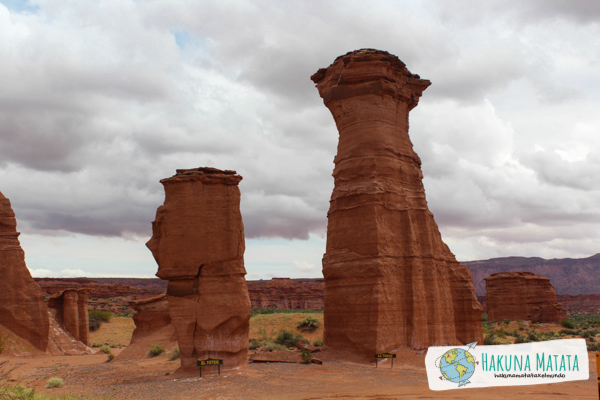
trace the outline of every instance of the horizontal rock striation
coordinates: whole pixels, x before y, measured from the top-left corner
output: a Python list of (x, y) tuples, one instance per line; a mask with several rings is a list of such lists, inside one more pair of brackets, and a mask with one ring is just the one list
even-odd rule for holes
[(147, 245), (152, 252), (159, 266), (157, 276), (168, 281), (167, 296), (172, 323), (176, 330), (181, 356), (181, 370), (197, 372), (196, 359), (223, 358), (223, 370), (234, 369), (245, 364), (248, 350), (250, 303), (246, 282), (243, 256), (245, 248), (244, 231), (240, 209), (240, 193), (238, 185), (242, 178), (233, 171), (224, 171), (212, 168), (177, 170), (176, 176), (161, 181), (165, 189), (165, 203), (157, 209), (156, 220), (152, 223), (153, 235)]
[(557, 323), (567, 318), (567, 312), (557, 300), (555, 291), (548, 278), (528, 272), (511, 272), (507, 273), (496, 273), (486, 278), (486, 305), (489, 321), (500, 321), (505, 319), (514, 320), (530, 320), (534, 322), (553, 322)]
[(426, 202), (419, 157), (414, 151), (408, 133), (408, 114), (418, 103), (420, 96), (431, 83), (408, 71), (397, 57), (383, 51), (363, 49), (339, 57), (327, 69), (321, 69), (311, 77), (333, 116), (340, 136), (333, 175), (335, 186), (331, 197), (328, 215), (327, 246), (323, 261), (323, 272), (325, 280), (324, 343), (330, 347), (359, 353), (370, 360), (374, 353), (393, 351), (404, 346), (420, 351), (432, 345), (452, 345), (482, 340), (481, 307), (477, 301), (468, 269), (457, 262), (454, 256), (443, 242), (437, 226)]
[(322, 279), (303, 279), (277, 278), (273, 278), (268, 281), (248, 281), (247, 284), (252, 308), (304, 309), (311, 310), (323, 310), (324, 282)]
[(18, 336), (26, 340), (41, 351), (46, 351), (48, 343), (49, 323), (46, 304), (39, 286), (35, 282), (25, 264), (25, 256), (18, 239), (20, 233), (16, 231), (17, 222), (9, 200), (0, 192), (0, 324)]

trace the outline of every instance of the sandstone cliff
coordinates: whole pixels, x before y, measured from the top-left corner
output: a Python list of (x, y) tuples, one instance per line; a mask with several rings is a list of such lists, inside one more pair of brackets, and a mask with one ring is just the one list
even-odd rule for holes
[(45, 351), (48, 345), (49, 323), (46, 304), (39, 286), (35, 282), (25, 264), (25, 257), (18, 238), (20, 233), (16, 231), (16, 219), (9, 200), (0, 192), (0, 324), (18, 336), (26, 340), (41, 351)]
[(177, 336), (174, 328), (171, 322), (171, 318), (169, 312), (169, 305), (166, 294), (163, 294), (158, 296), (142, 300), (130, 301), (130, 307), (134, 309), (136, 313), (133, 318), (136, 327), (134, 331), (129, 345), (118, 355), (117, 359), (121, 360), (126, 359), (138, 359), (147, 358), (147, 353), (151, 346), (156, 344), (161, 345), (168, 350), (177, 346)]
[(361, 354), (370, 360), (374, 353), (393, 351), (403, 346), (421, 350), (433, 345), (452, 345), (482, 340), (481, 307), (476, 299), (469, 271), (458, 262), (442, 240), (437, 226), (426, 202), (419, 157), (414, 151), (408, 133), (408, 114), (418, 103), (420, 96), (431, 83), (411, 73), (397, 57), (382, 51), (363, 49), (339, 57), (327, 69), (321, 69), (311, 77), (326, 105), (333, 115), (339, 134), (338, 152), (334, 160), (334, 190), (331, 197), (328, 215), (327, 248), (323, 260), (323, 271), (325, 282), (324, 343), (328, 346)]
[(247, 281), (251, 304), (253, 308), (305, 309), (314, 310), (323, 310), (324, 282), (322, 279), (297, 279), (293, 280), (289, 278), (273, 278), (268, 281)]
[(530, 320), (534, 322), (552, 322), (557, 323), (567, 318), (567, 312), (557, 301), (555, 291), (551, 284), (549, 279), (529, 272), (511, 272), (507, 273), (495, 273), (485, 279), (486, 283), (487, 300), (486, 305), (489, 321), (500, 321), (505, 319), (514, 320)]

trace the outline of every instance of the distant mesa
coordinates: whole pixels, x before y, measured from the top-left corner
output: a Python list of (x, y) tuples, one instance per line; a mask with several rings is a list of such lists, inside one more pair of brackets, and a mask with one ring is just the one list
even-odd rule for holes
[(558, 294), (578, 295), (583, 294), (600, 294), (600, 280), (598, 276), (600, 269), (600, 254), (596, 254), (590, 257), (577, 259), (570, 258), (558, 259), (545, 259), (537, 257), (507, 257), (484, 260), (460, 262), (470, 269), (477, 295), (481, 296), (485, 294), (485, 278), (493, 273), (502, 272), (530, 272), (548, 277), (551, 281)]
[(363, 48), (338, 57), (329, 67), (321, 69), (311, 77), (335, 121), (339, 134), (337, 153), (334, 159), (334, 186), (328, 214), (327, 243), (323, 263), (325, 286), (324, 315), (324, 344), (335, 349), (356, 353), (370, 361), (374, 353), (391, 352), (405, 346), (421, 351), (431, 345), (458, 345), (482, 340), (481, 307), (476, 298), (470, 274), (467, 268), (459, 264), (442, 239), (432, 214), (428, 209), (422, 182), (421, 160), (413, 149), (408, 133), (408, 112), (416, 107), (423, 92), (432, 83), (410, 72), (402, 61), (388, 52)]
[(509, 272), (505, 273), (495, 273), (486, 278), (487, 306), (488, 320), (493, 321), (500, 321), (505, 319), (514, 320), (529, 320), (533, 322), (549, 322), (558, 323), (567, 318), (567, 312), (557, 301), (555, 290), (550, 283), (550, 279), (530, 272)]

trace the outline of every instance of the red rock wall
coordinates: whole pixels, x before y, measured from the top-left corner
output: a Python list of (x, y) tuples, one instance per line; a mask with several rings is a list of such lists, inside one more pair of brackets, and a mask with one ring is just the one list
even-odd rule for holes
[(440, 233), (426, 202), (419, 159), (408, 136), (408, 114), (430, 82), (410, 73), (398, 58), (386, 52), (371, 50), (359, 50), (337, 58), (333, 64), (311, 76), (322, 98), (334, 117), (339, 134), (338, 152), (333, 173), (335, 184), (328, 215), (327, 249), (323, 259), (323, 271), (325, 280), (324, 341), (327, 346), (359, 353), (371, 359), (374, 353), (393, 351), (405, 345), (418, 351), (432, 345), (452, 345), (482, 340), (481, 308), (476, 299), (468, 268), (461, 266), (441, 239)]
[(153, 223), (153, 235), (147, 246), (152, 252), (159, 266), (157, 277), (169, 280), (167, 291), (171, 320), (177, 334), (180, 349), (182, 370), (197, 372), (196, 359), (219, 358), (224, 360), (223, 369), (234, 369), (246, 363), (249, 330), (250, 304), (245, 278), (243, 255), (245, 247), (243, 225), (240, 210), (240, 195), (238, 184), (242, 178), (233, 171), (223, 171), (211, 168), (200, 168), (189, 170), (178, 170), (176, 176), (161, 180), (165, 188), (165, 204), (158, 208), (156, 219)]
[(311, 310), (323, 310), (324, 282), (322, 279), (316, 279), (303, 281), (295, 280), (288, 278), (274, 278), (268, 281), (248, 281), (248, 289), (252, 308), (304, 309)]
[(35, 282), (26, 266), (24, 253), (18, 239), (19, 234), (16, 230), (16, 219), (9, 200), (0, 192), (0, 324), (29, 342), (39, 350), (45, 351), (48, 343), (49, 325), (46, 305), (40, 288)]
[(88, 289), (68, 289), (51, 296), (48, 302), (48, 307), (53, 310), (53, 314), (59, 325), (76, 339), (89, 347), (89, 322), (87, 302)]
[(486, 305), (489, 321), (500, 321), (505, 319), (516, 320), (530, 320), (534, 322), (559, 322), (567, 318), (567, 313), (557, 301), (555, 291), (548, 278), (537, 275), (529, 272), (494, 273), (486, 279)]
[(136, 311), (133, 318), (136, 327), (134, 331), (129, 345), (118, 355), (117, 359), (138, 359), (147, 358), (147, 353), (151, 346), (157, 344), (162, 345), (165, 349), (169, 350), (177, 345), (177, 336), (174, 328), (171, 322), (171, 317), (169, 313), (169, 305), (166, 293), (155, 297), (141, 300), (130, 301), (129, 306)]

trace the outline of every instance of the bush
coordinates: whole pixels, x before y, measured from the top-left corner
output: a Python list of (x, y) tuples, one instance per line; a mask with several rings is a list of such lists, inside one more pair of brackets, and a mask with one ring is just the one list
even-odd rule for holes
[(49, 379), (46, 385), (46, 388), (59, 388), (63, 386), (64, 386), (64, 382), (61, 378), (55, 377)]
[(306, 349), (302, 351), (301, 355), (303, 362), (307, 364), (311, 362), (312, 356), (310, 350), (306, 350)]
[(520, 343), (526, 343), (530, 342), (526, 336), (518, 335), (516, 337), (515, 344)]
[(322, 338), (318, 338), (313, 341), (313, 345), (319, 347), (323, 346), (323, 340)]
[(108, 362), (112, 361), (115, 357), (112, 353), (109, 353), (107, 356), (107, 362)]
[(304, 338), (300, 335), (295, 335), (291, 332), (286, 330), (281, 330), (278, 334), (277, 338), (275, 339), (275, 343), (282, 345), (286, 347), (294, 347), (297, 342), (302, 340)]
[(268, 342), (266, 343), (266, 347), (269, 351), (278, 350), (287, 350), (287, 348), (279, 344), (277, 344), (272, 342)]
[(257, 339), (250, 339), (249, 342), (249, 348), (250, 350), (254, 350), (260, 347), (261, 341)]
[(511, 321), (510, 319), (505, 319), (504, 318), (503, 323), (508, 325)]
[(168, 354), (168, 357), (170, 361), (173, 361), (180, 358), (180, 350), (178, 346), (177, 346), (171, 350)]
[(99, 329), (100, 327), (100, 322), (98, 319), (91, 317), (89, 317), (89, 331), (92, 332), (93, 332)]
[(317, 318), (310, 316), (308, 316), (302, 320), (297, 323), (297, 328), (310, 331), (314, 331), (316, 329), (320, 326), (320, 322)]
[(532, 342), (536, 342), (540, 341), (540, 339), (536, 333), (535, 331), (531, 331), (528, 336), (527, 339)]
[(564, 327), (569, 329), (573, 329), (576, 327), (576, 323), (572, 321), (566, 319), (564, 320), (563, 320), (559, 323)]
[(105, 344), (106, 345), (102, 345), (99, 350), (103, 353), (108, 354), (112, 353), (111, 352), (111, 350), (109, 346)]
[(485, 336), (484, 339), (484, 345), (496, 345), (500, 344), (499, 340), (497, 338), (494, 334), (495, 333), (490, 333), (490, 334)]
[(150, 357), (154, 357), (158, 356), (164, 352), (165, 350), (163, 346), (156, 344), (151, 346), (148, 352), (148, 356)]
[(98, 320), (102, 322), (110, 322), (110, 320), (113, 316), (112, 312), (107, 311), (95, 310), (89, 310), (88, 314), (89, 318), (93, 318)]

